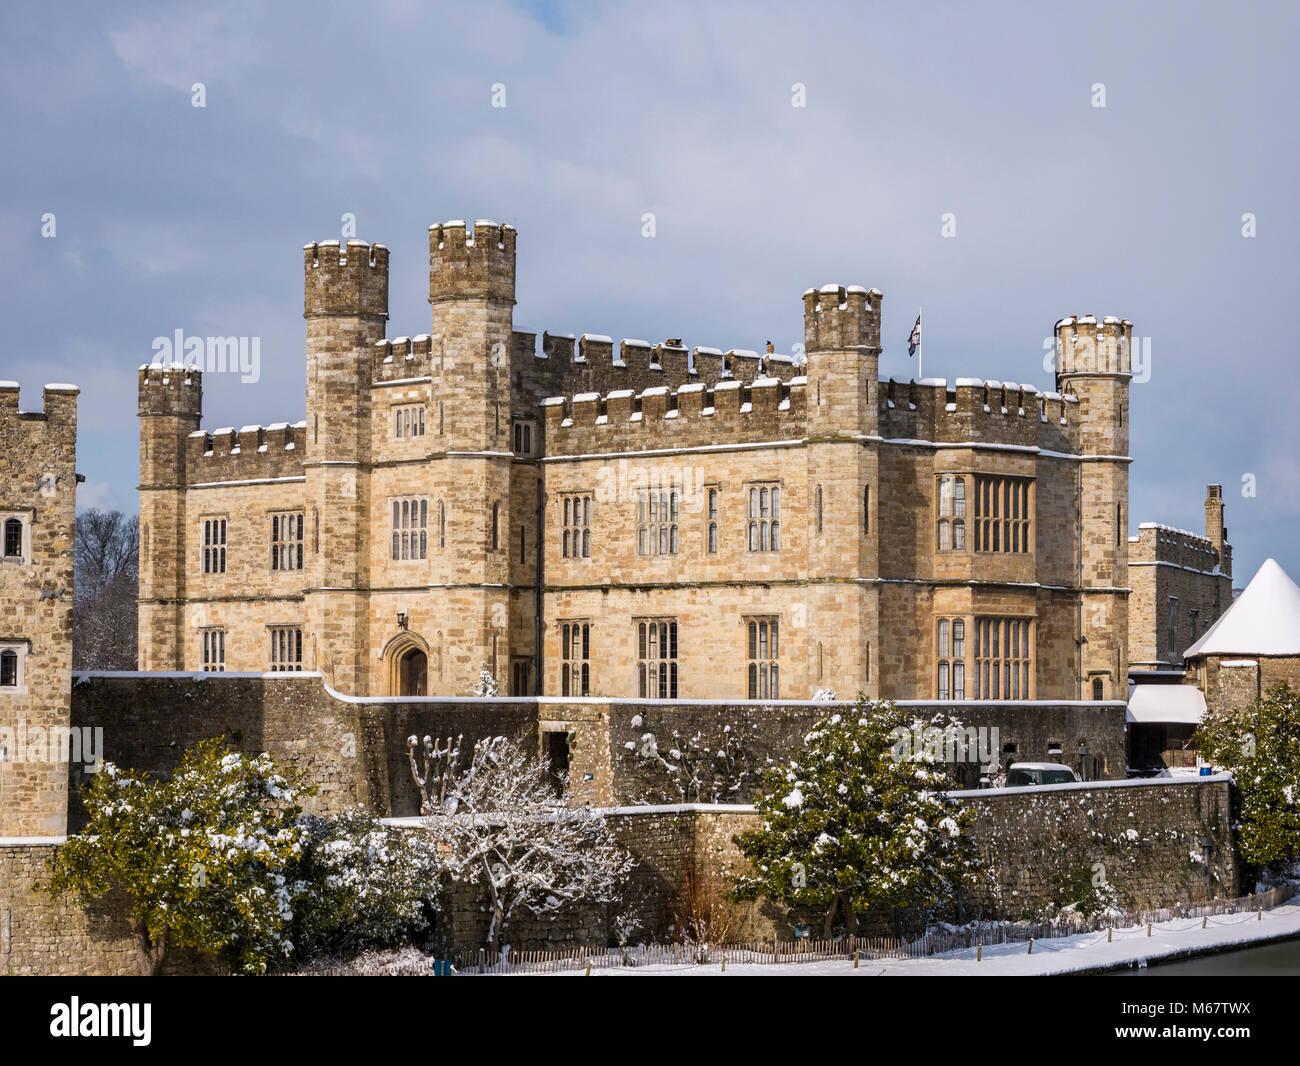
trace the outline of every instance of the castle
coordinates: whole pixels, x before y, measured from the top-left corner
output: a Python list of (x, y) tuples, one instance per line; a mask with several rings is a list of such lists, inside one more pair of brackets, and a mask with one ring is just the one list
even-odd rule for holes
[(1131, 323), (1071, 316), (1056, 323), (1056, 391), (975, 378), (879, 381), (881, 292), (832, 284), (803, 293), (804, 356), (645, 342), (514, 330), (516, 229), (506, 224), (453, 222), (429, 227), (430, 333), (387, 340), (388, 250), (377, 243), (324, 241), (304, 248), (307, 379), (305, 422), (203, 430), (201, 369), (175, 364), (139, 368), (141, 670), (321, 671), (331, 688), (348, 695), (465, 695), (486, 667), (509, 695), (737, 699), (806, 699), (819, 689), (903, 699), (1115, 700), (1125, 698), (1128, 664), (1128, 429)]

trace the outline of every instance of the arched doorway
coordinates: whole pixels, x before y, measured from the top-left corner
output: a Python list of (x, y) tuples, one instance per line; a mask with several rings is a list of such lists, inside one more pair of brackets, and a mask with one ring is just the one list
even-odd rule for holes
[(389, 639), (380, 655), (386, 677), (382, 691), (391, 696), (425, 696), (429, 694), (429, 670), (431, 649), (426, 641), (415, 633), (404, 631)]
[(398, 664), (398, 695), (407, 696), (423, 696), (427, 694), (428, 657), (425, 652), (417, 648), (413, 648), (401, 655)]

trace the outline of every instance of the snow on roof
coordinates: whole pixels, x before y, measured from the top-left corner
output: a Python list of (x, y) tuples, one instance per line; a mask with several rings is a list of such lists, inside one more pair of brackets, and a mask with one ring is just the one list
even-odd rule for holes
[(653, 346), (648, 342), (642, 339), (626, 338), (621, 343), (629, 347), (646, 348), (650, 348)]
[(44, 391), (79, 391), (79, 387), (75, 384), (61, 383), (51, 383), (44, 386)]
[(966, 377), (956, 378), (956, 386), (961, 387), (982, 387), (985, 383), (982, 379)]
[(0, 381), (0, 389), (20, 389), (20, 384), (16, 381), (3, 380), (5, 381)]
[(565, 400), (564, 396), (551, 396), (540, 401), (540, 406), (556, 406), (564, 404)]
[(1208, 655), (1249, 655), (1300, 656), (1300, 589), (1275, 560), (1269, 557), (1264, 563), (1243, 592), (1204, 635), (1184, 653), (1187, 658)]
[(584, 333), (581, 339), (588, 342), (613, 344), (612, 338), (606, 335), (588, 333)]
[(715, 356), (720, 356), (723, 354), (722, 350), (714, 347), (701, 346), (697, 346), (695, 351), (700, 354), (705, 354)]
[(1140, 684), (1135, 686), (1129, 701), (1126, 720), (1131, 723), (1169, 723), (1198, 724), (1205, 714), (1206, 705), (1203, 693), (1195, 686), (1180, 684)]
[(599, 400), (599, 393), (594, 392), (576, 394), (573, 398), (573, 402), (589, 402)]

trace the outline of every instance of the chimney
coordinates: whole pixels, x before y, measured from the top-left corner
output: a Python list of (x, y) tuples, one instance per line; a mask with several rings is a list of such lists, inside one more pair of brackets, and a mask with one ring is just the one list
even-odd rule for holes
[(769, 355), (774, 353), (774, 344), (770, 340), (766, 342), (766, 351)]
[(1207, 486), (1207, 495), (1205, 503), (1205, 522), (1206, 536), (1221, 554), (1227, 537), (1227, 531), (1224, 524), (1225, 514), (1221, 485), (1211, 484)]

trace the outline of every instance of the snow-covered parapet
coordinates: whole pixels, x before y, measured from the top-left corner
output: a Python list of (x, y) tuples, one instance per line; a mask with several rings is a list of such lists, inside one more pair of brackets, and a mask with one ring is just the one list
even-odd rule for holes
[[(647, 387), (639, 392), (625, 389), (613, 390), (604, 396), (585, 392), (568, 399), (553, 396), (540, 402), (547, 425), (548, 450), (557, 456), (628, 450), (627, 430), (635, 429), (642, 448), (690, 446), (697, 435), (701, 444), (719, 446), (718, 437), (782, 440), (802, 437), (806, 431), (806, 378), (786, 383), (774, 377), (758, 377), (750, 385), (735, 379), (720, 381), (710, 389), (704, 382), (689, 382), (672, 389), (668, 385)], [(639, 436), (669, 423), (679, 427), (670, 437)], [(730, 430), (718, 423), (730, 423)]]

